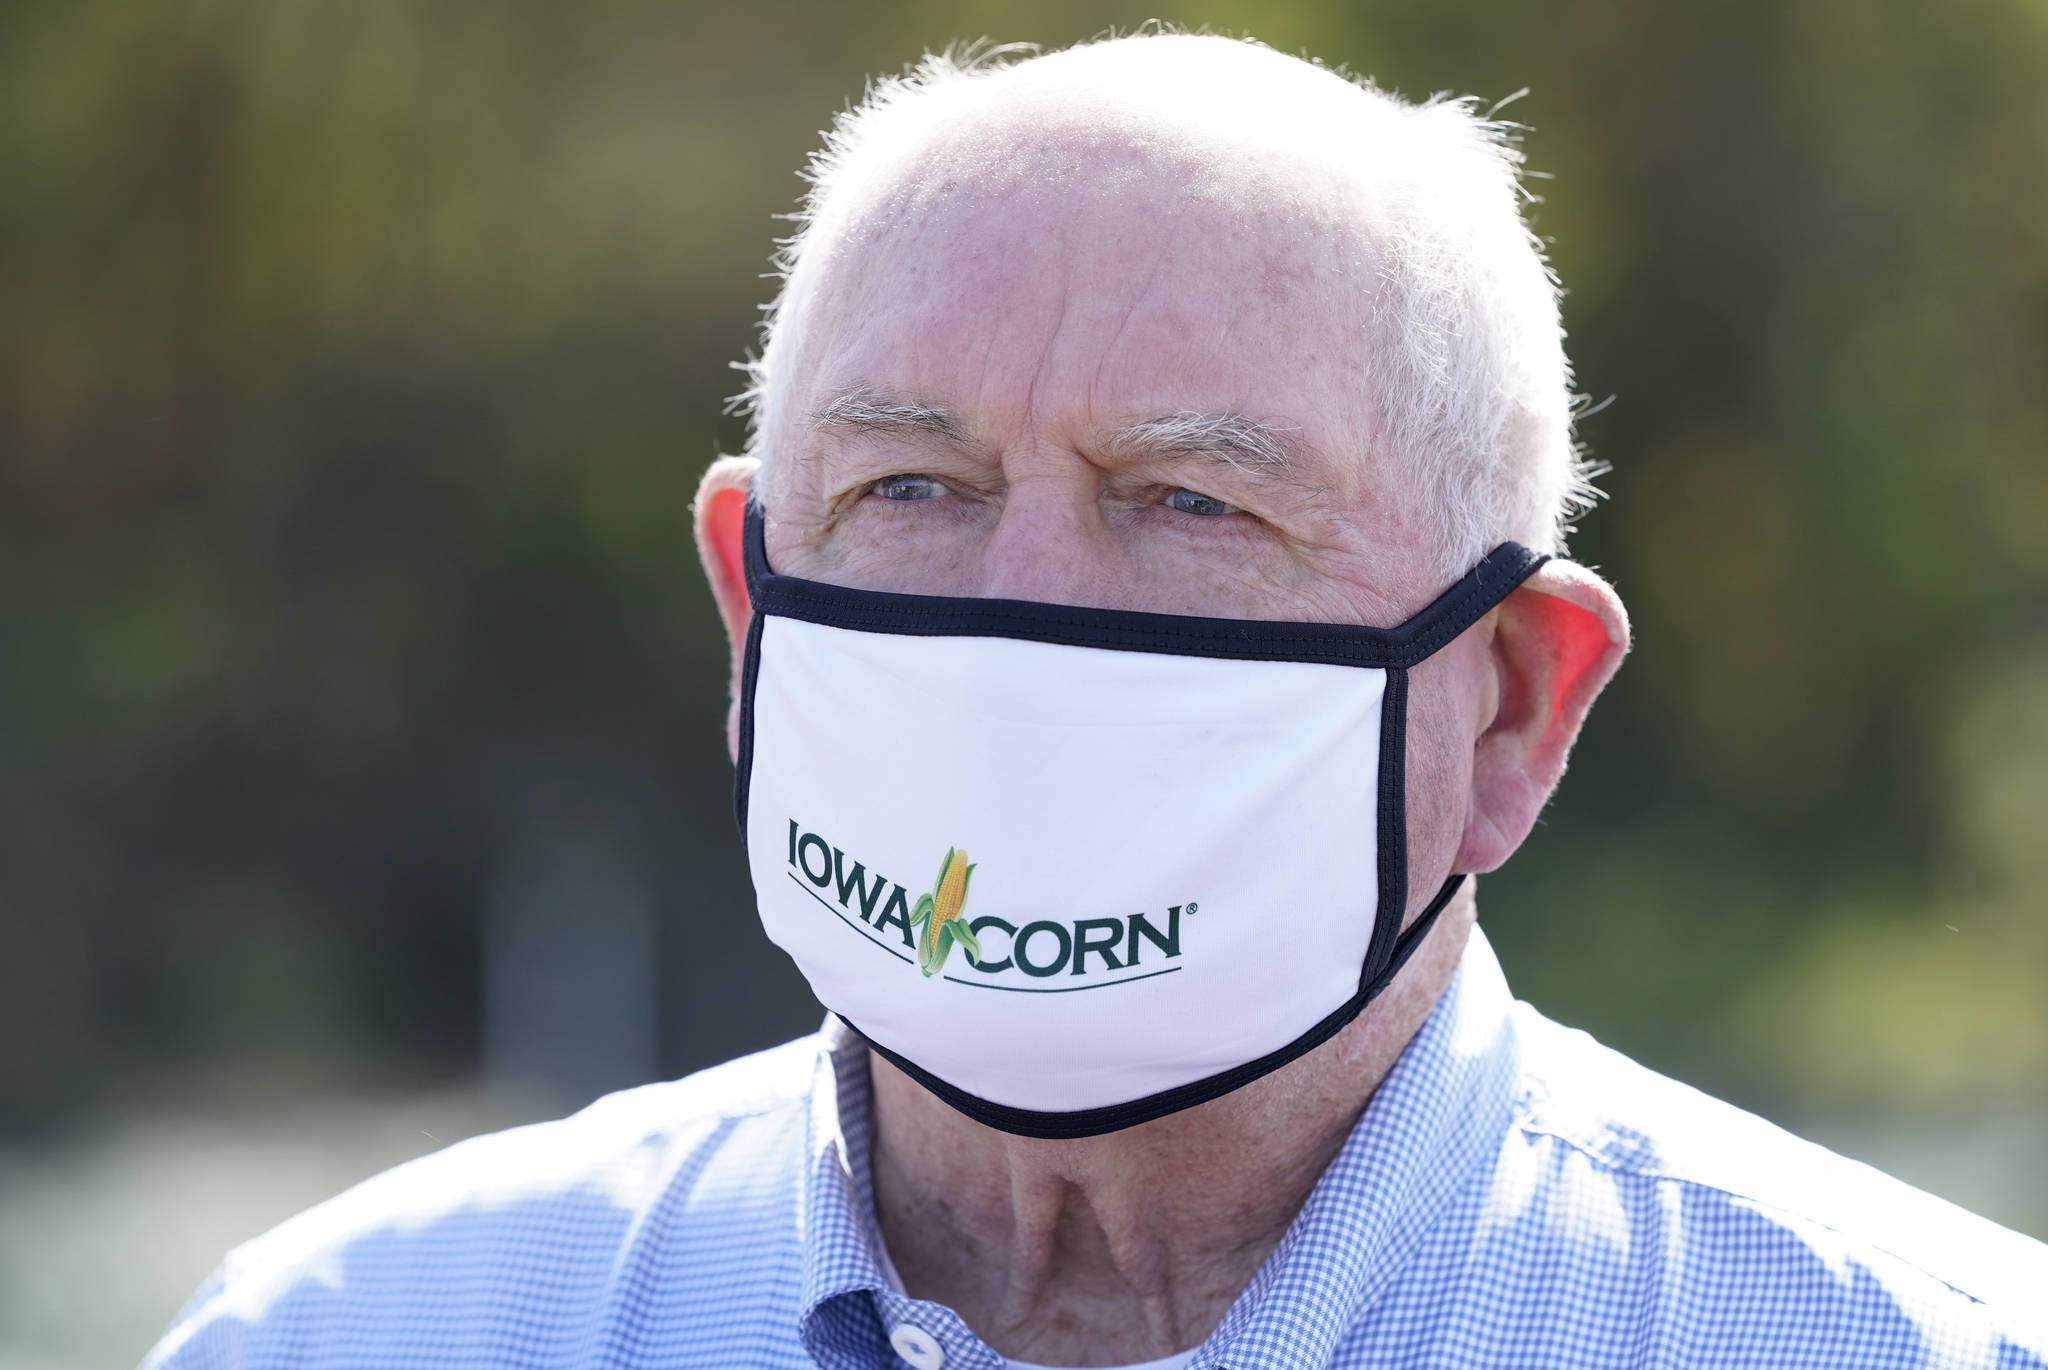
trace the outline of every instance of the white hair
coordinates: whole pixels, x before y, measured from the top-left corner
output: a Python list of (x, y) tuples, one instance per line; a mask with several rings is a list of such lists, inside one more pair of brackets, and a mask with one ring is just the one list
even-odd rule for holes
[[(977, 113), (995, 82), (1028, 80), (1052, 63), (1069, 82), (1098, 65), (1104, 101), (1146, 100), (1202, 138), (1263, 139), (1263, 148), (1306, 148), (1366, 186), (1366, 226), (1378, 251), (1377, 278), (1367, 283), (1370, 321), (1357, 364), (1378, 442), (1410, 463), (1446, 576), (1460, 574), (1503, 539), (1561, 553), (1571, 520), (1600, 496), (1570, 430), (1575, 407), (1553, 273), (1523, 220), (1518, 127), (1483, 115), (1472, 96), (1409, 103), (1362, 80), (1238, 39), (1156, 32), (1098, 40), (1042, 57), (1029, 48), (969, 48), (928, 55), (904, 75), (871, 82), (862, 100), (839, 116), (803, 173), (810, 186), (773, 262), (782, 287), (765, 310), (760, 353), (741, 364), (749, 383), (733, 405), (749, 419), (749, 452), (767, 462), (785, 416), (781, 412), (809, 301), (832, 250), (875, 206), (873, 184), (930, 144), (934, 130)], [(1288, 64), (1298, 71), (1260, 70), (1304, 99), (1275, 99), (1273, 82), (1242, 82), (1246, 62)], [(1163, 75), (1150, 86), (1129, 79), (1129, 65), (1150, 59)]]

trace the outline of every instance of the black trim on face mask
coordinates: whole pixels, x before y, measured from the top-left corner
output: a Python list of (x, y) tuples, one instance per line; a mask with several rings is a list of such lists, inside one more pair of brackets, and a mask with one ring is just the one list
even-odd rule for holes
[(850, 589), (773, 573), (766, 562), (764, 516), (751, 502), (747, 508), (744, 540), (746, 573), (754, 614), (783, 616), (825, 626), (913, 636), (981, 636), (1177, 655), (1405, 668), (1418, 664), (1485, 615), (1548, 558), (1512, 541), (1501, 544), (1455, 585), (1396, 628), (1227, 619), (1064, 606), (1025, 601), (928, 596)]
[(739, 691), (739, 732), (736, 751), (733, 799), (735, 816), (744, 849), (747, 839), (747, 817), (754, 748), (754, 706), (765, 620), (763, 615), (755, 613), (751, 618), (743, 650)]
[(1409, 672), (1403, 668), (1386, 671), (1379, 728), (1378, 792), (1376, 802), (1377, 907), (1372, 932), (1361, 971), (1361, 987), (1373, 981), (1395, 953), (1394, 945), (1408, 904), (1405, 780)]
[(1242, 1087), (1293, 1062), (1340, 1032), (1387, 986), (1419, 946), (1463, 883), (1464, 875), (1452, 875), (1410, 927), (1397, 938), (1386, 966), (1363, 978), (1357, 993), (1300, 1037), (1271, 1053), (1224, 1072), (1126, 1103), (1072, 1112), (1041, 1112), (997, 1104), (960, 1090), (878, 1042), (841, 1014), (841, 1019), (874, 1050), (934, 1095), (974, 1121), (1006, 1133), (1044, 1139), (1079, 1139), (1118, 1131), (1194, 1107)]

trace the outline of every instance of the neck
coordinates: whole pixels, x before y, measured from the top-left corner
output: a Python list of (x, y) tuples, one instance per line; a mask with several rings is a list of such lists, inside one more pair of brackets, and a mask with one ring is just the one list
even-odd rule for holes
[(1053, 1141), (1001, 1134), (959, 1114), (880, 1057), (871, 1055), (875, 1121), (872, 1185), (884, 1240), (910, 1295), (950, 1305), (995, 1351), (1056, 1366), (1112, 1365), (1163, 1357), (1201, 1344), (1270, 1254), (1381, 1082), (1436, 1004), (1454, 972), (1475, 917), (1469, 881), (1393, 984), (1340, 1034), (1281, 1070), (1196, 1108), (1101, 1137)]

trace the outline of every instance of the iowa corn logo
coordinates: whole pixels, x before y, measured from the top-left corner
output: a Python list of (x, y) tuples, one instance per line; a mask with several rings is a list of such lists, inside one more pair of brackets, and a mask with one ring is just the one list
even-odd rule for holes
[(977, 937), (962, 914), (974, 866), (968, 863), (966, 853), (950, 847), (942, 861), (932, 892), (921, 896), (913, 907), (910, 924), (919, 931), (917, 947), (920, 971), (928, 978), (943, 970), (953, 944), (959, 944), (972, 963), (978, 964), (983, 958)]
[(969, 918), (965, 908), (974, 866), (959, 848), (947, 850), (930, 893), (912, 898), (910, 887), (892, 880), (793, 819), (788, 822), (788, 877), (840, 921), (904, 964), (916, 964), (926, 978), (946, 972), (952, 946), (962, 946), (972, 975), (949, 974), (944, 977), (954, 984), (1021, 992), (1056, 992), (1126, 983), (1174, 972), (1182, 955), (1183, 936), (1199, 906), (1192, 900), (1166, 906), (1163, 917), (1140, 911), (1117, 917), (1044, 918), (1018, 906)]

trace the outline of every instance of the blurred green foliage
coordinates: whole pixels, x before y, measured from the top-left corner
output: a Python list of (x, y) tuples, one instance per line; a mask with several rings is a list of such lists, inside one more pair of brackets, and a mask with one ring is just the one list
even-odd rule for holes
[(1576, 547), (1632, 605), (1640, 646), (1596, 714), (1559, 802), (1516, 863), (1484, 884), (1485, 920), (1520, 993), (1655, 1065), (1779, 1116), (2048, 1107), (2048, 99), (2048, 6), (2037, 0), (1816, 0), (1224, 3), (627, 4), (16, 0), (0, 17), (0, 1127), (27, 1128), (167, 1073), (250, 1058), (314, 1071), (432, 1073), (464, 1069), (476, 1050), (478, 918), (489, 876), (533, 801), (625, 821), (661, 868), (670, 1067), (679, 1071), (803, 1028), (814, 1014), (794, 976), (751, 930), (723, 760), (724, 647), (688, 546), (687, 500), (704, 461), (742, 436), (720, 408), (769, 286), (758, 278), (818, 127), (878, 72), (959, 36), (1061, 43), (1152, 17), (1252, 34), (1411, 93), (1520, 90), (1538, 231), (1552, 241), (1582, 388), (1615, 399), (1581, 434), (1615, 470)]

